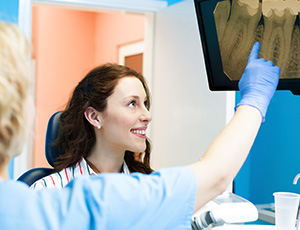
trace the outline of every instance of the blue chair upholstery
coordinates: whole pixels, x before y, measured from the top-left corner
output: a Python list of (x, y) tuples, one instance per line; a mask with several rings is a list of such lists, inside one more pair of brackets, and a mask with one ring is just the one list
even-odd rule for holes
[[(58, 147), (54, 146), (52, 146), (53, 142), (57, 139), (59, 130), (60, 119), (61, 111), (53, 114), (49, 119), (47, 128), (45, 144), (45, 150), (46, 158), (49, 164), (53, 167), (54, 167), (54, 159), (59, 155), (59, 151)], [(29, 186), (30, 186), (36, 181), (45, 176), (52, 174), (55, 170), (52, 168), (34, 168), (29, 170), (20, 176), (17, 180), (25, 183)]]
[(31, 169), (22, 174), (17, 180), (25, 183), (29, 186), (30, 186), (36, 181), (40, 179), (53, 173), (54, 171), (54, 169), (52, 168), (34, 168), (32, 169)]
[(57, 139), (59, 131), (60, 123), (60, 116), (62, 112), (63, 111), (61, 111), (54, 113), (50, 118), (48, 124), (46, 134), (45, 146), (45, 150), (46, 158), (49, 164), (53, 167), (54, 167), (54, 159), (59, 156), (60, 153), (58, 148), (57, 146), (53, 146), (53, 142)]

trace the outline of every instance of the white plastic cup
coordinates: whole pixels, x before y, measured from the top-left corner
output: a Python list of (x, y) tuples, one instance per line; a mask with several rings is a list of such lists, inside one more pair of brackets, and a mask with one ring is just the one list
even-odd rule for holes
[(295, 193), (285, 192), (277, 192), (273, 194), (275, 199), (275, 222), (276, 230), (295, 230), (296, 225), (296, 221), (299, 204), (300, 195)]

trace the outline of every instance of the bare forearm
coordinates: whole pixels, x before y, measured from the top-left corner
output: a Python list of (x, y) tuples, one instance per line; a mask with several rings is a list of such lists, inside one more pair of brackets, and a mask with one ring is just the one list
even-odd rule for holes
[(195, 210), (199, 209), (200, 207), (220, 193), (227, 187), (229, 183), (235, 176), (247, 157), (259, 129), (262, 117), (259, 111), (255, 108), (250, 106), (245, 105), (243, 106), (239, 106), (232, 120), (219, 134), (209, 147), (200, 161), (189, 166), (194, 172), (196, 176), (198, 189)]

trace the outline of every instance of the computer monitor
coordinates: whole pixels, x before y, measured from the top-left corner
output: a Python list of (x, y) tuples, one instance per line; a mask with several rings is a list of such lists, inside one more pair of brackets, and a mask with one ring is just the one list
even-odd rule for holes
[(261, 48), (259, 56), (271, 61), (281, 68), (278, 90), (289, 90), (294, 94), (300, 95), (300, 30), (299, 23), (300, 1), (296, 0), (287, 1), (277, 0), (194, 0), (195, 8), (206, 66), (209, 88), (213, 91), (238, 90), (238, 82), (242, 75), (246, 66), (249, 54), (255, 41), (260, 42)]

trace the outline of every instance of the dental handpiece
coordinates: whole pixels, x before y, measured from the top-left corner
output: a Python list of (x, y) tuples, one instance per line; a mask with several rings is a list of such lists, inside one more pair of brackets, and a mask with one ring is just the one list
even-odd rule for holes
[(213, 223), (217, 223), (217, 222), (214, 217), (211, 211), (208, 211), (201, 214), (202, 215), (196, 216), (194, 217), (192, 223), (192, 230), (201, 230), (208, 227), (209, 225)]
[(258, 220), (258, 211), (254, 204), (243, 198), (231, 193), (226, 193), (217, 197), (212, 201), (218, 205), (199, 214), (194, 215), (192, 219), (192, 230), (201, 230), (207, 228), (211, 224), (217, 225), (242, 223), (254, 221)]

